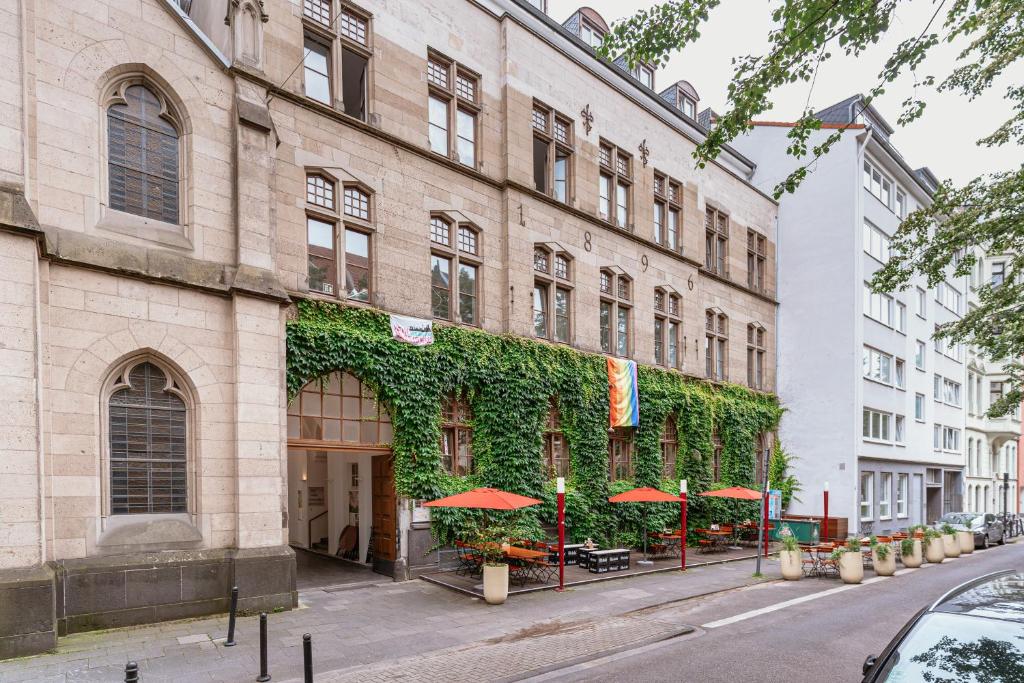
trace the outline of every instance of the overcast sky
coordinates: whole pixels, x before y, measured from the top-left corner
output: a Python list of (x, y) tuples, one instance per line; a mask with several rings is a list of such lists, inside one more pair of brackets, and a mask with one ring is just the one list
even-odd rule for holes
[[(971, 102), (959, 94), (922, 91), (928, 104), (923, 118), (903, 129), (896, 124), (903, 100), (913, 93), (914, 79), (909, 75), (889, 86), (888, 93), (874, 102), (877, 109), (896, 130), (891, 140), (912, 167), (929, 166), (937, 176), (963, 183), (982, 173), (1019, 167), (1024, 149), (1009, 145), (994, 149), (976, 146), (976, 140), (991, 132), (1010, 116), (1011, 108), (1003, 99), (1007, 83), (1024, 81), (1024, 67), (1018, 68), (984, 96)], [(727, 85), (733, 73), (731, 59), (736, 56), (765, 53), (770, 22), (770, 11), (780, 3), (761, 0), (725, 0), (712, 12), (698, 43), (672, 55), (656, 76), (657, 91), (682, 78), (691, 82), (701, 97), (700, 109), (709, 106), (718, 111), (724, 110)], [(775, 108), (761, 117), (768, 120), (796, 120), (810, 97), (810, 108), (817, 110), (877, 85), (879, 71), (895, 46), (905, 38), (919, 34), (934, 11), (933, 0), (905, 0), (898, 9), (896, 21), (884, 39), (858, 58), (843, 56), (837, 45), (832, 51), (835, 56), (819, 72), (813, 91), (804, 83), (787, 86), (774, 95)], [(590, 0), (587, 4), (601, 14), (609, 24), (632, 13), (636, 9), (656, 4), (645, 0)], [(939, 81), (952, 70), (959, 47), (941, 45), (918, 72), (918, 76), (934, 75)], [(576, 0), (549, 0), (549, 15), (561, 23), (581, 4)]]

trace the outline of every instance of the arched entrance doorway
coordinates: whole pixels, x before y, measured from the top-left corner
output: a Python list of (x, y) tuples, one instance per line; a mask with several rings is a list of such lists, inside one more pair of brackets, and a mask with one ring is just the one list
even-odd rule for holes
[[(390, 414), (377, 400), (372, 390), (353, 375), (339, 371), (308, 383), (288, 406), (288, 472), (289, 544), (299, 549), (392, 576), (396, 557), (397, 508), (391, 452), (392, 428)], [(330, 574), (322, 561), (308, 563), (320, 573)], [(339, 571), (344, 571), (344, 564), (338, 564)]]

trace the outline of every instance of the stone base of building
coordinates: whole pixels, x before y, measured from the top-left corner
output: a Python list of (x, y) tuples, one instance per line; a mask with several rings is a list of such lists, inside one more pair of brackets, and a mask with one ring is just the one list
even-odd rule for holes
[(0, 659), (31, 654), (53, 648), (59, 635), (222, 613), (229, 609), (231, 586), (239, 587), (239, 614), (249, 614), (297, 607), (295, 553), (287, 546), (254, 549), (180, 550), (62, 560), (38, 568), (0, 571)]

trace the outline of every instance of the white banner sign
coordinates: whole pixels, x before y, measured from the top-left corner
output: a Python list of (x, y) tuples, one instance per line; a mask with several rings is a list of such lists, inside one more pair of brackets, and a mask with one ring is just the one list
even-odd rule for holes
[(404, 316), (391, 314), (390, 323), (392, 334), (394, 339), (418, 346), (424, 346), (432, 344), (434, 340), (432, 326), (432, 321)]

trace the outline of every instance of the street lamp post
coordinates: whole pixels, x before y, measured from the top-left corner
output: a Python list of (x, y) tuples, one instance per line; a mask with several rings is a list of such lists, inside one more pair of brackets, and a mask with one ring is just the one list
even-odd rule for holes
[(823, 520), (823, 525), (819, 540), (823, 541), (827, 540), (828, 536), (829, 508), (829, 485), (828, 481), (824, 481), (823, 502), (824, 509)]

